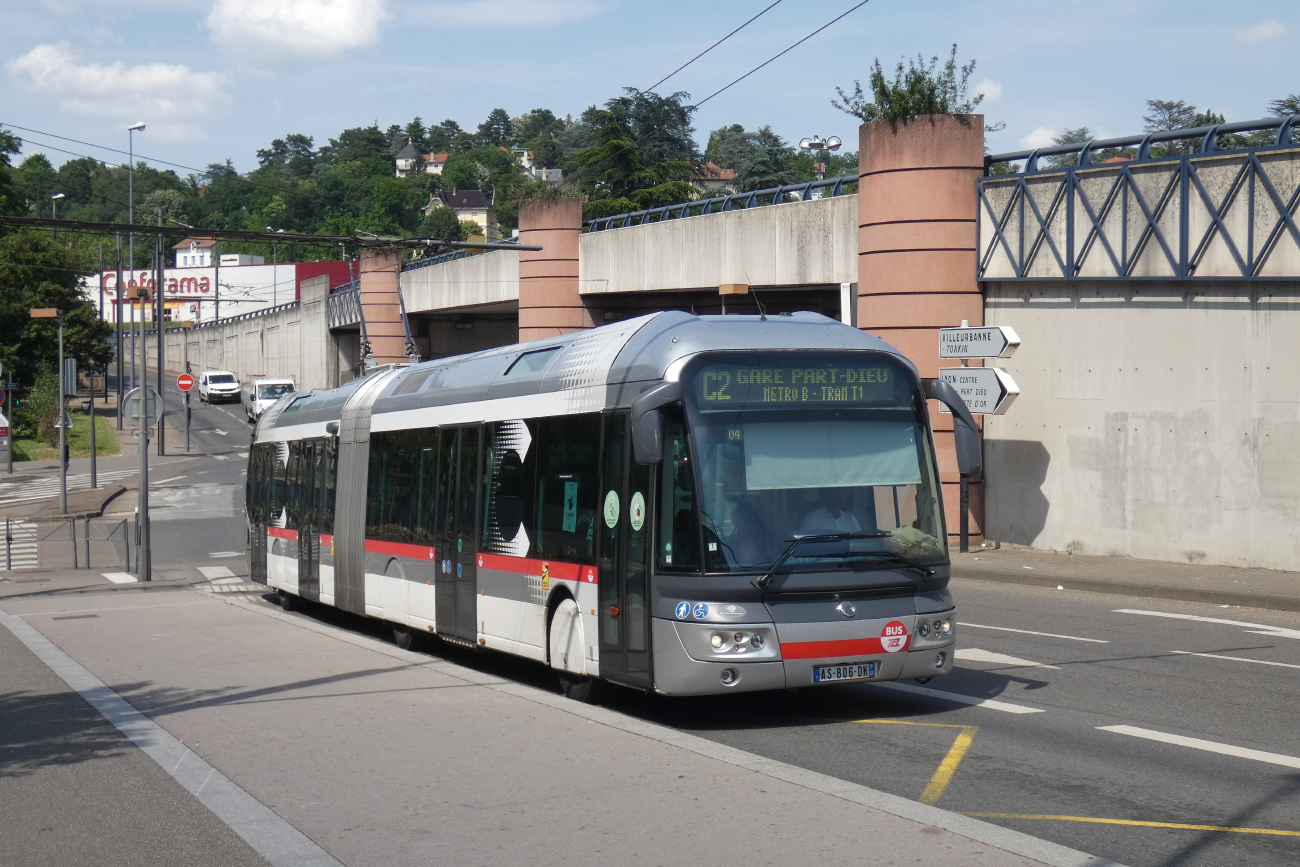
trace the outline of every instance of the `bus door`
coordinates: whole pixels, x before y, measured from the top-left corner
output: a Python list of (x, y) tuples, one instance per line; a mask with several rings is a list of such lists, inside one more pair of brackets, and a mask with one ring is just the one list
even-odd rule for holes
[(267, 557), (268, 551), (267, 530), (273, 481), (271, 460), (274, 456), (274, 445), (262, 443), (251, 446), (247, 480), (246, 512), (249, 536), (248, 540), (250, 579), (258, 583), (267, 584)]
[(324, 452), (324, 441), (320, 439), (306, 439), (295, 445), (299, 448), (300, 473), (298, 487), (300, 492), (298, 536), (298, 594), (307, 600), (319, 601), (320, 530), (322, 506), (322, 486), (324, 479), (321, 462)]
[(650, 656), (650, 614), (648, 604), (649, 528), (647, 503), (651, 502), (649, 467), (631, 460), (630, 434), (627, 413), (613, 413), (604, 416), (603, 474), (598, 585), (599, 600), (600, 672), (602, 678), (646, 690), (651, 687)]
[(440, 488), (444, 513), (440, 518), (440, 529), (437, 553), (439, 560), (435, 583), (436, 603), (436, 627), (439, 634), (473, 644), (477, 637), (477, 522), (480, 516), (481, 424), (441, 428)]

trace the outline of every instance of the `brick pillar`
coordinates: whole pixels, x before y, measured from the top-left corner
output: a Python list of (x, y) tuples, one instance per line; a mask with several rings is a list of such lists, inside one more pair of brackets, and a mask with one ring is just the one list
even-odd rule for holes
[(574, 198), (530, 201), (521, 207), (519, 217), (520, 243), (541, 246), (542, 251), (520, 251), (519, 294), (519, 340), (524, 341), (558, 335), (593, 327), (593, 322), (580, 295), (578, 279), (579, 238), (582, 225), (582, 200)]
[(377, 364), (407, 361), (405, 336), (398, 293), (397, 269), (400, 265), (400, 253), (395, 251), (364, 249), (360, 258), (360, 303), (373, 356)]
[[(859, 326), (888, 341), (910, 359), (926, 379), (938, 377), (938, 327), (957, 326), (966, 318), (973, 325), (983, 325), (983, 300), (976, 278), (977, 179), (983, 172), (983, 116), (924, 116), (903, 122), (879, 120), (860, 126), (859, 171)], [(949, 534), (957, 534), (960, 496), (950, 415), (940, 413), (936, 401), (929, 405), (938, 453)], [(971, 485), (971, 536), (982, 535), (983, 485)], [(958, 366), (959, 361), (946, 361), (945, 366)]]

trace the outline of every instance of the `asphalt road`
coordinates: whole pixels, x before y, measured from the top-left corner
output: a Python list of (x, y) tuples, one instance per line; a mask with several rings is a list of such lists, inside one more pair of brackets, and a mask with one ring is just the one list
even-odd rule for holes
[[(856, 685), (708, 699), (671, 700), (614, 690), (605, 701), (608, 707), (788, 763), (954, 810), (1131, 865), (1288, 865), (1300, 862), (1300, 731), (1292, 722), (1300, 701), (1300, 615), (956, 580), (953, 589), (959, 605), (957, 670), (948, 678), (896, 688)], [(155, 499), (155, 564), (220, 563), (242, 574), (244, 542), (241, 489), (249, 429), (237, 405), (211, 407), (193, 401), (191, 442), (211, 455), (162, 485)], [(551, 687), (550, 672), (533, 663), (502, 656), (482, 655), (432, 643), (430, 650), (457, 662), (522, 682)], [(314, 608), (302, 614), (342, 630), (384, 635), (384, 626), (335, 611)]]

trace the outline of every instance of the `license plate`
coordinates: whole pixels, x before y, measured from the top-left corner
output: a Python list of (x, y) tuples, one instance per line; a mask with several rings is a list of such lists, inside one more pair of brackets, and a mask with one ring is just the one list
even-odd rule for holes
[(816, 666), (813, 670), (813, 682), (818, 683), (851, 681), (872, 679), (876, 677), (877, 667), (876, 661), (857, 663), (846, 663), (824, 666)]

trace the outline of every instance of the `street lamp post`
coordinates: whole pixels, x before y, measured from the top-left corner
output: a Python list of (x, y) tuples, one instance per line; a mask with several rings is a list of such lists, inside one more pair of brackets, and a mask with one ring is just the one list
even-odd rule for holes
[[(128, 181), (128, 223), (134, 224), (133, 211), (134, 204), (133, 191), (133, 132), (138, 131), (144, 131), (146, 126), (142, 121), (127, 127), (129, 144)], [(128, 237), (128, 270), (134, 270), (134, 239), (132, 233)]]
[(842, 141), (834, 135), (823, 141), (819, 135), (811, 138), (805, 138), (800, 141), (799, 146), (802, 150), (814, 152), (817, 180), (820, 181), (824, 179), (825, 153), (837, 151), (841, 147)]
[[(57, 201), (66, 197), (64, 193), (58, 192), (51, 195), (52, 211), (52, 218), (57, 221)], [(53, 237), (54, 241), (57, 241), (57, 225), (53, 230)]]

